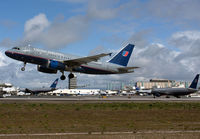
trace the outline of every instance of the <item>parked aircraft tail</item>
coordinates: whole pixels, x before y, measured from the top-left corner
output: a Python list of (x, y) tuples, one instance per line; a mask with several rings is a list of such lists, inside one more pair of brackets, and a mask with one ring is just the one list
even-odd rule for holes
[(52, 84), (50, 87), (50, 88), (55, 89), (57, 85), (58, 81), (58, 77)]
[(196, 75), (196, 76), (189, 87), (189, 88), (196, 89), (199, 77), (199, 74)]
[(113, 57), (108, 62), (116, 64), (123, 66), (127, 66), (128, 63), (133, 50), (134, 46), (133, 44), (128, 44), (128, 45), (120, 50), (120, 52), (119, 52)]

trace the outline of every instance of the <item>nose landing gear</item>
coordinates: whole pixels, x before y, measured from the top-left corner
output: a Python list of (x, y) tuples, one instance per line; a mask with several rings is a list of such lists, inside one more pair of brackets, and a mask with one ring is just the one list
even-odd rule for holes
[(25, 71), (26, 62), (24, 62), (24, 65), (21, 69), (21, 71)]

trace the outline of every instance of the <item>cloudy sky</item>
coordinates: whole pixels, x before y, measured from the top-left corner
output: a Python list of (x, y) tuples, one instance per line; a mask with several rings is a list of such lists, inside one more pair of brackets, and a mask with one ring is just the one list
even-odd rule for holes
[[(0, 7), (0, 82), (9, 82), (21, 87), (34, 86), (48, 86), (56, 78), (61, 76), (60, 72), (56, 75), (45, 74), (37, 72), (35, 65), (28, 64), (25, 72), (19, 71), (23, 64), (5, 56), (4, 51), (16, 45), (32, 44), (35, 47), (42, 48), (65, 53), (71, 53), (76, 55), (85, 56), (105, 52), (115, 52), (128, 43), (134, 43), (136, 46), (128, 66), (139, 66), (141, 68), (130, 74), (102, 76), (93, 75), (77, 74), (79, 85), (87, 84), (90, 87), (106, 87), (105, 81), (135, 81), (148, 80), (152, 78), (163, 78), (175, 80), (182, 80), (191, 81), (196, 74), (200, 72), (200, 15), (199, 0), (106, 0), (19, 0), (15, 1), (11, 0), (1, 0)], [(65, 81), (60, 81), (59, 87), (63, 88), (67, 86), (67, 80)]]

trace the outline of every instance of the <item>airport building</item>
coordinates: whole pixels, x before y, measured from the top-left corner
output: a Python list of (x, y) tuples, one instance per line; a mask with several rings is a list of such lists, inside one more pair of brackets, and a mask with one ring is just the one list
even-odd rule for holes
[(56, 95), (62, 95), (60, 94), (65, 95), (96, 95), (100, 94), (100, 89), (59, 89), (52, 91), (47, 94)]
[(150, 79), (150, 81), (140, 81), (136, 82), (136, 87), (137, 87), (141, 89), (151, 89), (155, 87), (156, 88), (166, 88), (171, 87), (169, 88), (174, 87), (180, 87), (185, 88), (189, 87), (189, 86), (191, 82), (186, 82), (178, 81), (163, 79)]
[(0, 84), (0, 97), (10, 96), (11, 94), (14, 95), (17, 93), (18, 89), (11, 84), (9, 83), (2, 83), (4, 84)]
[(68, 84), (68, 88), (71, 89), (76, 89), (77, 87), (77, 76), (75, 74), (73, 78), (67, 78), (69, 79)]

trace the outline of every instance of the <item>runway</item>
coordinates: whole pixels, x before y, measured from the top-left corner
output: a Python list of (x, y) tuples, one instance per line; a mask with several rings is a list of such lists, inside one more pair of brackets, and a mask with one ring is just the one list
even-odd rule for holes
[(200, 101), (200, 97), (187, 97), (177, 98), (173, 97), (169, 98), (162, 97), (154, 98), (151, 96), (133, 96), (129, 97), (125, 96), (110, 96), (106, 98), (104, 98), (96, 96), (64, 96), (59, 97), (53, 96), (40, 96), (42, 97), (36, 96), (28, 96), (24, 97), (25, 96), (21, 97), (12, 97), (0, 98), (0, 101), (36, 101), (59, 101), (80, 102), (116, 102), (121, 102), (119, 101), (126, 102), (137, 102), (148, 101), (146, 102), (153, 101), (160, 101), (165, 102), (171, 101), (175, 102), (190, 101)]
[(33, 136), (37, 137), (42, 136), (57, 136), (74, 135), (103, 135), (101, 134), (108, 135), (121, 135), (132, 134), (130, 135), (139, 134), (175, 134), (180, 133), (178, 134), (183, 133), (181, 134), (190, 133), (200, 133), (200, 131), (198, 130), (187, 130), (189, 131), (185, 130), (184, 131), (182, 130), (178, 130), (174, 131), (172, 130), (160, 131), (150, 130), (148, 131), (134, 131), (130, 132), (132, 131), (127, 132), (129, 131), (119, 132), (102, 132), (104, 133), (100, 132), (76, 132), (60, 133), (47, 133), (25, 134), (0, 134), (0, 137), (21, 137), (23, 136), (28, 137)]

